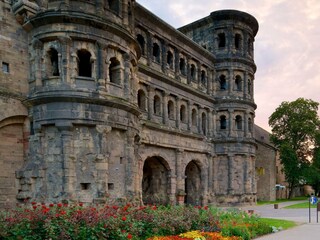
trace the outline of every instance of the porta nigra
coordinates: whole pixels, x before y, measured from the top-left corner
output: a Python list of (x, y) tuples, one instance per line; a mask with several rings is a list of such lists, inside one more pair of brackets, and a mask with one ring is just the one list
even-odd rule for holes
[(258, 22), (252, 15), (236, 10), (221, 10), (188, 25), (175, 29), (133, 0), (2, 0), (0, 4), (0, 63), (2, 67), (0, 74), (0, 204), (11, 204), (28, 200), (42, 202), (59, 202), (64, 200), (88, 203), (102, 203), (110, 199), (148, 203), (207, 205), (246, 205), (255, 204), (257, 197), (256, 154), (259, 150), (254, 134), (254, 121), (256, 105), (254, 101), (254, 76), (256, 69), (253, 44), (258, 30)]

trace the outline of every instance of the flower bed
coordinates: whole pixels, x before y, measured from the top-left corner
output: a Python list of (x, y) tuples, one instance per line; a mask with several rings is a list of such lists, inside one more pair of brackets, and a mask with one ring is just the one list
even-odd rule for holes
[(45, 204), (33, 203), (20, 206), (15, 209), (0, 212), (0, 239), (23, 239), (28, 240), (39, 239), (84, 239), (88, 240), (101, 239), (119, 240), (124, 239), (142, 240), (189, 239), (230, 240), (251, 239), (255, 236), (272, 232), (272, 228), (260, 222), (258, 217), (254, 215), (249, 215), (244, 212), (232, 210), (228, 211), (223, 211), (217, 208), (211, 207), (171, 206), (134, 206), (127, 204), (122, 206), (114, 205), (90, 205), (86, 206), (82, 204)]

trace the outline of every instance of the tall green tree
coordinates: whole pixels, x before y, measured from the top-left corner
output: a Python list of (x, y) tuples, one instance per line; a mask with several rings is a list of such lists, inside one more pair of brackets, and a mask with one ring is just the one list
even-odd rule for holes
[(313, 151), (316, 141), (315, 142), (316, 136), (319, 131), (320, 121), (317, 112), (319, 103), (316, 102), (309, 99), (299, 98), (297, 100), (290, 102), (282, 102), (281, 104), (269, 118), (269, 124), (272, 129), (271, 140), (279, 150), (280, 154), (280, 160), (283, 165), (283, 167), (286, 179), (289, 185), (289, 197), (291, 199), (294, 187), (298, 186), (301, 180), (306, 180), (306, 176), (307, 170), (310, 166), (313, 155)]

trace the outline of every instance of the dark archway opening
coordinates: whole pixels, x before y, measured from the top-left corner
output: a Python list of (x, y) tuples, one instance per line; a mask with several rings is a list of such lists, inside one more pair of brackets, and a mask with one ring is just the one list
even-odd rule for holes
[(164, 205), (169, 203), (168, 192), (170, 183), (168, 178), (169, 174), (169, 168), (166, 161), (159, 157), (148, 157), (145, 162), (143, 167), (142, 190), (142, 199), (144, 204), (159, 204)]
[(201, 172), (200, 168), (196, 162), (195, 161), (191, 161), (187, 166), (185, 172), (186, 179), (185, 182), (185, 190), (186, 194), (185, 201), (186, 204), (195, 205), (200, 205), (201, 203), (201, 188), (202, 190), (201, 183)]

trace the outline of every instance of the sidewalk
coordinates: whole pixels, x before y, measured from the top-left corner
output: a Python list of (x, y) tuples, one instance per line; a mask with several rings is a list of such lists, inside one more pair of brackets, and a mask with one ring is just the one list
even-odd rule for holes
[[(315, 208), (311, 209), (311, 223), (309, 223), (309, 209), (284, 209), (283, 207), (297, 203), (304, 202), (302, 201), (297, 201), (295, 202), (289, 202), (279, 203), (279, 208), (275, 210), (273, 204), (268, 205), (264, 205), (244, 208), (244, 210), (254, 210), (254, 213), (262, 217), (267, 218), (274, 218), (288, 220), (297, 222), (299, 225), (296, 227), (281, 231), (257, 238), (254, 240), (299, 240), (316, 239), (320, 239), (320, 223), (316, 223), (317, 219), (317, 212)], [(320, 215), (319, 217), (319, 222), (320, 222)]]

